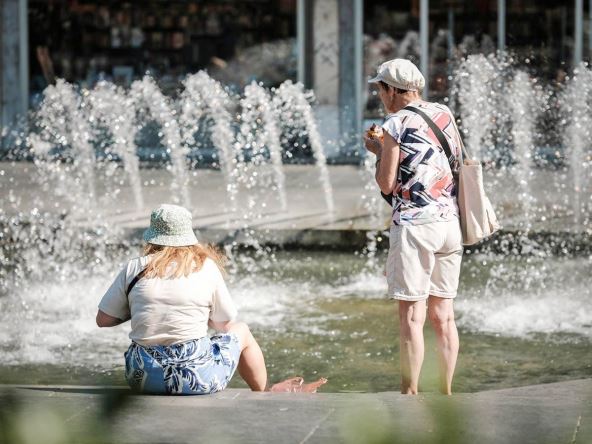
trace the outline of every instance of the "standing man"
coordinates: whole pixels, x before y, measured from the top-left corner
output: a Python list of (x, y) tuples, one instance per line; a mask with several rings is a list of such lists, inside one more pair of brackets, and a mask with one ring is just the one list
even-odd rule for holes
[[(378, 93), (387, 114), (384, 125), (370, 128), (364, 138), (367, 150), (376, 155), (376, 181), (382, 193), (392, 197), (393, 210), (390, 231), (390, 244), (386, 268), (389, 297), (396, 299), (399, 305), (401, 371), (401, 393), (417, 395), (419, 378), (424, 356), (423, 327), (427, 313), (437, 336), (440, 373), (440, 390), (445, 394), (451, 394), (453, 377), (459, 349), (458, 334), (454, 318), (453, 301), (457, 293), (462, 255), (462, 239), (457, 201), (456, 177), (461, 158), (461, 140), (452, 114), (445, 105), (423, 101), (420, 94), (426, 82), (418, 68), (406, 59), (393, 59), (379, 66), (377, 76), (368, 81), (377, 85)], [(451, 160), (446, 155), (438, 136), (445, 138), (452, 154)], [(440, 131), (428, 125), (430, 119)]]

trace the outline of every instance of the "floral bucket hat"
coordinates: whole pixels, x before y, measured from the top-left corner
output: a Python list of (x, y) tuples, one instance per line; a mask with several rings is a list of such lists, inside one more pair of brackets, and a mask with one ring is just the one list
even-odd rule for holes
[(146, 242), (157, 245), (170, 246), (188, 246), (197, 244), (198, 242), (192, 227), (192, 217), (190, 212), (185, 208), (180, 206), (168, 204), (163, 204), (151, 212), (150, 226), (144, 233), (143, 238)]

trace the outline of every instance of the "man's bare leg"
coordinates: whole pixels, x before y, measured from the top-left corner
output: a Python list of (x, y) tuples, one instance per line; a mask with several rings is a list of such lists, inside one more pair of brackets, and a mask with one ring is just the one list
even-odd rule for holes
[(451, 387), (459, 350), (459, 340), (458, 333), (454, 318), (453, 299), (449, 299), (432, 296), (430, 296), (428, 302), (428, 314), (431, 324), (434, 329), (437, 339), (439, 363), (440, 375), (440, 391), (444, 394), (450, 395), (452, 391)]
[(424, 346), (423, 327), (425, 322), (426, 312), (426, 301), (407, 301), (399, 300), (400, 339), (401, 384), (401, 393), (406, 394), (418, 394), (418, 387), (419, 377), (424, 357)]

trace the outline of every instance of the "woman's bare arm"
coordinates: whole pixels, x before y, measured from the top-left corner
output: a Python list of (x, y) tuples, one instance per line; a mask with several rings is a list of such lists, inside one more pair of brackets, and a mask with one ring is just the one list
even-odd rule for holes
[(393, 137), (385, 131), (384, 134), (384, 140), (380, 160), (377, 164), (377, 167), (375, 177), (377, 183), (382, 192), (388, 195), (393, 193), (396, 183), (399, 165), (400, 147)]
[(99, 327), (113, 327), (118, 325), (126, 321), (109, 315), (100, 310), (98, 310), (98, 312), (96, 316), (96, 322)]
[(210, 320), (208, 320), (208, 326), (213, 329), (220, 332), (227, 332), (230, 328), (232, 325), (234, 321), (224, 321), (220, 322), (219, 320), (218, 322)]

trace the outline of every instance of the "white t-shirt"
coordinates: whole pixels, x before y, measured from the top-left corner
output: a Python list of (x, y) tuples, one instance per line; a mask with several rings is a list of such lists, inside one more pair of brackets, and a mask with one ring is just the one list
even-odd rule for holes
[(202, 268), (186, 277), (176, 278), (140, 278), (129, 294), (129, 303), (125, 293), (132, 280), (147, 265), (148, 255), (130, 260), (117, 277), (100, 302), (99, 309), (108, 315), (121, 319), (129, 319), (131, 314), (131, 326), (130, 339), (142, 345), (169, 345), (201, 338), (207, 335), (208, 319), (218, 322), (230, 321), (236, 317), (237, 311), (228, 291), (222, 275), (216, 264), (209, 258), (205, 260)]

